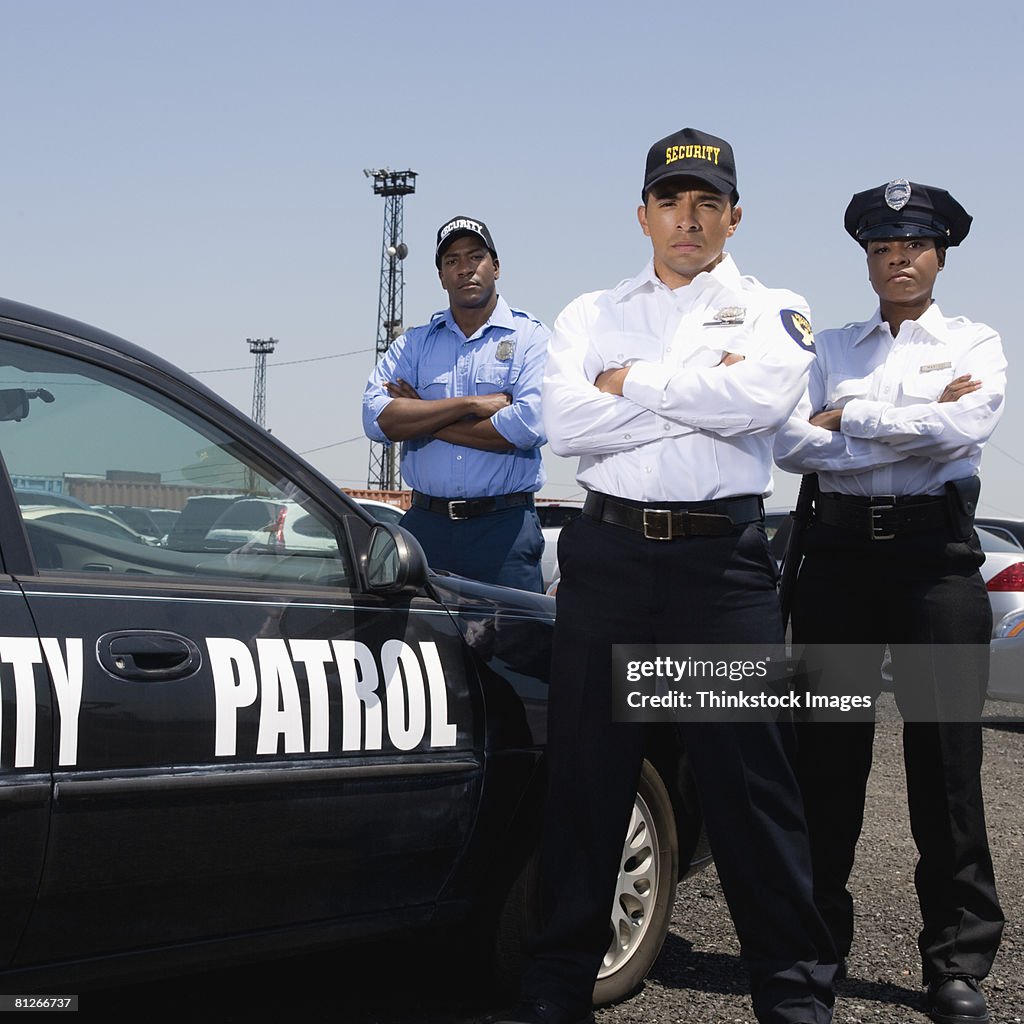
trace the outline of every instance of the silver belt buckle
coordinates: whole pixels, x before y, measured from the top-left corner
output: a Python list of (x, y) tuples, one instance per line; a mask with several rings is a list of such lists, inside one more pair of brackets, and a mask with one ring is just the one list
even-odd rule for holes
[(460, 514), (456, 506), (464, 506), (468, 503), (467, 500), (453, 500), (448, 502), (448, 515), (449, 519), (459, 521), (465, 520), (470, 517), (466, 514)]
[(896, 495), (872, 495), (869, 499), (870, 503), (869, 507), (871, 515), (870, 536), (873, 541), (895, 539), (895, 533), (881, 533), (879, 524), (880, 514), (885, 511), (892, 510), (896, 507)]
[[(645, 539), (664, 541), (669, 541), (673, 539), (672, 524), (672, 511), (667, 509), (655, 509), (643, 508), (643, 535)], [(665, 519), (657, 519), (661, 515)]]

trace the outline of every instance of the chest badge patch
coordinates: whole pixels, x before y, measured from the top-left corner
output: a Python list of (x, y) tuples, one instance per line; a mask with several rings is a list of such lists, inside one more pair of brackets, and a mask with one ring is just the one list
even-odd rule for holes
[(714, 327), (731, 326), (742, 324), (744, 322), (746, 314), (746, 308), (735, 306), (728, 306), (720, 309), (715, 312), (712, 320), (705, 322), (702, 326)]
[(808, 351), (814, 351), (814, 342), (813, 333), (810, 321), (800, 312), (784, 308), (780, 313), (782, 325), (793, 340), (802, 348)]
[(514, 355), (515, 347), (515, 342), (507, 339), (500, 341), (496, 349), (495, 358), (499, 361), (510, 361)]
[(948, 361), (940, 362), (922, 365), (919, 369), (919, 373), (925, 373), (949, 369), (952, 369), (952, 362)]

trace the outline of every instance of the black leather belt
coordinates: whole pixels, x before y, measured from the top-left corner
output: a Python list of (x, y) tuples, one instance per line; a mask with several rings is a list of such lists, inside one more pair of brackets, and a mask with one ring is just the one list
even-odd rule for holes
[(868, 497), (846, 495), (834, 492), (820, 492), (815, 499), (815, 512), (817, 520), (823, 524), (854, 532), (869, 540), (890, 540), (902, 536), (941, 528), (949, 525), (946, 497), (928, 496), (875, 495)]
[(603, 522), (640, 532), (646, 539), (665, 541), (693, 536), (723, 536), (734, 532), (735, 527), (763, 519), (763, 503), (759, 496), (742, 496), (706, 501), (684, 502), (659, 502), (657, 506), (647, 506), (595, 492), (588, 492), (584, 503), (583, 514)]
[(534, 505), (534, 495), (530, 492), (521, 492), (503, 495), (464, 499), (460, 498), (440, 498), (413, 491), (412, 496), (412, 506), (441, 514), (452, 520), (465, 520), (509, 508)]

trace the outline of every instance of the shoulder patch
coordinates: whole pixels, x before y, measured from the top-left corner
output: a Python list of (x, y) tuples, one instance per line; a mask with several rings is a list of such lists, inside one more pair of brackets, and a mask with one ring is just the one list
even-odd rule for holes
[(814, 338), (810, 321), (800, 312), (790, 309), (782, 309), (779, 314), (783, 326), (789, 335), (802, 348), (808, 351), (814, 351)]

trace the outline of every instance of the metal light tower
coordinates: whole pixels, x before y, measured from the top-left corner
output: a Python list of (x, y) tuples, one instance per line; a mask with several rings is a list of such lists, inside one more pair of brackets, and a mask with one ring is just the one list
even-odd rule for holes
[(251, 353), (255, 355), (256, 359), (254, 371), (254, 378), (252, 408), (252, 419), (261, 426), (265, 426), (266, 408), (266, 359), (268, 354), (273, 354), (278, 339), (269, 338), (265, 339), (246, 339)]
[[(380, 361), (393, 340), (403, 332), (403, 297), (404, 279), (402, 262), (408, 254), (408, 248), (402, 240), (403, 226), (403, 197), (415, 192), (416, 172), (410, 170), (396, 171), (385, 169), (364, 170), (364, 176), (372, 179), (374, 194), (385, 197), (385, 203), (376, 348), (376, 362)], [(385, 445), (371, 442), (368, 475), (368, 487), (373, 489), (394, 490), (400, 488), (400, 473), (394, 445)]]

